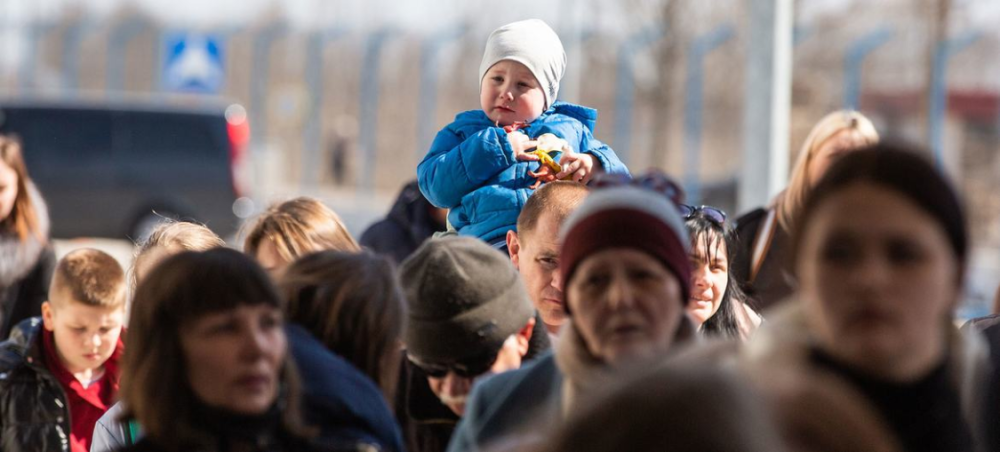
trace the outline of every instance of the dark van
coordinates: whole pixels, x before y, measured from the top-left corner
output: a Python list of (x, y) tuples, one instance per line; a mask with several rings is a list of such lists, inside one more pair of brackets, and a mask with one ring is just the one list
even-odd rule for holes
[(118, 104), (56, 101), (0, 101), (0, 133), (20, 137), (29, 172), (48, 203), (54, 238), (84, 237), (139, 238), (164, 217), (201, 222), (223, 237), (233, 234), (239, 224), (234, 213), (234, 202), (242, 196), (239, 176), (249, 131), (243, 106), (226, 104), (192, 107), (176, 107), (122, 102)]

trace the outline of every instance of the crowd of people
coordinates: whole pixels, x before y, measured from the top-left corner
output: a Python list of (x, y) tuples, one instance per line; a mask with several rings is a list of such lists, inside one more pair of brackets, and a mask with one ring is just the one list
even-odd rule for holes
[(167, 220), (138, 245), (127, 272), (113, 257), (92, 248), (74, 250), (56, 262), (47, 231), (46, 208), (26, 169), (17, 140), (0, 136), (0, 330), (8, 339), (0, 344), (0, 450), (14, 451), (389, 451), (398, 452), (529, 451), (1000, 451), (999, 335), (996, 315), (957, 328), (953, 312), (960, 299), (970, 245), (960, 196), (918, 147), (880, 143), (875, 127), (859, 112), (837, 111), (820, 120), (801, 148), (787, 189), (766, 206), (734, 219), (716, 207), (685, 204), (683, 190), (661, 172), (632, 175), (610, 147), (593, 138), (596, 111), (556, 100), (567, 57), (556, 34), (540, 20), (505, 24), (490, 36), (479, 72), (482, 109), (463, 113), (441, 131), (389, 215), (355, 240), (332, 208), (307, 196), (279, 202), (246, 225), (238, 251), (202, 225)]

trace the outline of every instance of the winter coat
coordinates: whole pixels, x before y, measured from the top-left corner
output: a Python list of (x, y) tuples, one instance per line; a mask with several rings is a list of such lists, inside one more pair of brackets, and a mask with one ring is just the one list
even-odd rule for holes
[(361, 236), (360, 244), (378, 254), (390, 257), (398, 264), (404, 260), (426, 240), (436, 232), (445, 231), (445, 225), (437, 223), (430, 215), (429, 210), (434, 207), (427, 200), (420, 191), (416, 181), (407, 184), (402, 190), (386, 218), (368, 227)]
[(396, 416), (403, 431), (409, 452), (445, 452), (458, 422), (460, 418), (440, 401), (430, 388), (426, 374), (408, 360), (404, 352), (400, 369), (400, 378), (395, 401)]
[[(553, 352), (545, 355), (537, 360), (518, 369), (498, 374), (476, 383), (466, 405), (466, 412), (449, 445), (448, 452), (472, 452), (484, 450), (519, 450), (533, 447), (562, 423), (569, 414), (585, 403), (580, 401), (595, 397), (611, 387), (630, 371), (609, 365), (601, 359), (594, 357), (573, 323), (569, 322), (562, 326)], [(674, 344), (686, 344), (698, 341), (699, 337), (692, 322), (685, 315), (677, 328)]]
[[(437, 206), (450, 209), (449, 222), (462, 235), (473, 236), (491, 242), (504, 237), (507, 231), (515, 229), (518, 215), (533, 190), (529, 188), (536, 180), (527, 173), (539, 169), (539, 162), (516, 161), (510, 144), (503, 129), (494, 124), (482, 110), (462, 112), (448, 125), (438, 133), (428, 153), (418, 167), (418, 178), (420, 189), (430, 202)], [(544, 133), (551, 133), (566, 140), (576, 152), (591, 154), (599, 163), (605, 172), (627, 174), (628, 170), (611, 148), (593, 137), (597, 114), (596, 110), (563, 102), (555, 102), (548, 110), (521, 131), (534, 139)], [(557, 152), (553, 159), (558, 161), (562, 154)]]
[(754, 300), (756, 309), (761, 312), (791, 296), (794, 292), (792, 271), (791, 238), (775, 218), (773, 238), (753, 282), (749, 281), (752, 271), (754, 242), (768, 215), (768, 209), (758, 208), (739, 217), (736, 221), (735, 231), (738, 242), (730, 268), (733, 273), (734, 280), (738, 282), (747, 296)]
[(967, 331), (976, 331), (981, 333), (985, 338), (989, 348), (990, 359), (995, 370), (1000, 370), (1000, 314), (992, 314), (982, 317), (971, 319), (962, 326), (962, 330)]
[(24, 321), (15, 326), (8, 340), (0, 344), (0, 450), (7, 452), (21, 452), (36, 451), (41, 452), (70, 451), (69, 439), (71, 427), (68, 402), (64, 390), (54, 375), (46, 368), (41, 338), (43, 329), (41, 318), (35, 317)]
[[(562, 411), (564, 376), (558, 367), (553, 353), (549, 353), (539, 359), (516, 370), (498, 374), (476, 383), (468, 399), (465, 413), (448, 446), (448, 452), (484, 451), (483, 446), (498, 445), (505, 441), (515, 440), (524, 445), (530, 444), (540, 439), (530, 433), (529, 426), (557, 426), (565, 416)], [(516, 450), (521, 448), (515, 447), (497, 448), (501, 450)], [(511, 434), (522, 430), (523, 434)]]
[[(991, 406), (1000, 407), (1000, 314), (993, 314), (969, 320), (961, 329), (965, 331), (978, 331), (985, 337), (989, 350), (989, 355), (992, 366), (992, 372), (989, 398)], [(1000, 450), (1000, 410), (992, 410), (985, 413), (985, 424), (988, 430), (985, 434), (990, 445), (990, 450)]]
[(132, 443), (129, 432), (127, 430), (127, 423), (123, 423), (118, 421), (124, 411), (121, 402), (117, 402), (96, 422), (90, 446), (91, 452), (109, 452), (117, 450), (126, 446)]
[(399, 427), (396, 423), (391, 410), (381, 391), (374, 382), (347, 361), (331, 352), (303, 328), (297, 325), (287, 325), (286, 330), (291, 354), (294, 359), (301, 380), (303, 407), (307, 424), (319, 427), (322, 442), (347, 449), (357, 444), (369, 444), (378, 446), (381, 451), (405, 452)]
[[(350, 451), (354, 452), (380, 450), (361, 445), (339, 446), (289, 434), (282, 426), (280, 409), (276, 406), (262, 415), (245, 415), (199, 405), (192, 410), (198, 418), (195, 422), (211, 439), (214, 443), (204, 447), (182, 447), (185, 452), (342, 452)], [(168, 450), (154, 437), (144, 437), (135, 444), (118, 450), (130, 452), (164, 452)]]
[[(845, 382), (861, 394), (860, 388), (856, 388), (848, 380), (812, 359), (815, 340), (810, 332), (800, 303), (788, 302), (772, 310), (767, 322), (757, 331), (755, 336), (741, 350), (739, 359), (742, 367), (750, 371), (766, 372), (773, 369), (796, 370), (826, 374)], [(978, 335), (953, 329), (949, 333), (949, 349), (946, 367), (951, 376), (965, 420), (970, 427), (974, 438), (983, 450), (993, 450), (982, 445), (992, 441), (990, 427), (987, 423), (987, 419), (995, 419), (996, 405), (990, 402), (992, 395), (990, 378), (992, 374), (985, 343)]]
[(34, 185), (29, 185), (30, 197), (35, 207), (39, 225), (39, 231), (43, 241), (31, 233), (23, 243), (15, 232), (9, 231), (0, 232), (0, 274), (0, 338), (7, 338), (14, 326), (26, 319), (41, 315), (41, 304), (48, 299), (48, 289), (56, 262), (55, 254), (51, 245), (48, 241), (49, 221), (46, 205)]
[[(426, 374), (406, 358), (404, 353), (402, 365), (400, 367), (400, 382), (396, 397), (396, 413), (405, 434), (410, 452), (444, 452), (448, 447), (460, 418), (440, 401), (430, 388)], [(552, 347), (552, 343), (540, 315), (536, 311), (535, 324), (527, 351), (521, 360), (524, 367), (549, 355)], [(467, 400), (472, 400), (475, 390)], [(467, 404), (466, 417), (469, 412)], [(490, 376), (485, 381), (495, 377)], [(479, 385), (478, 379), (475, 386)]]

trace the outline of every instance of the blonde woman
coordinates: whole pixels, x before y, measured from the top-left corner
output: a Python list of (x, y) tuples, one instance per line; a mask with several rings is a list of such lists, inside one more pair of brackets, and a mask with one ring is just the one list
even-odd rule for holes
[(244, 241), (244, 252), (254, 258), (273, 276), (279, 274), (282, 270), (301, 256), (314, 252), (327, 250), (349, 252), (360, 252), (361, 248), (335, 212), (316, 199), (307, 197), (298, 197), (272, 206), (262, 214), (249, 230)]
[(764, 309), (789, 296), (793, 290), (793, 281), (791, 277), (789, 257), (790, 233), (794, 222), (812, 188), (831, 164), (846, 153), (876, 144), (880, 138), (871, 121), (859, 112), (842, 110), (828, 114), (815, 125), (803, 144), (791, 173), (788, 185), (785, 190), (777, 195), (768, 206), (756, 209), (736, 219), (736, 232), (739, 243), (733, 259), (731, 270), (749, 297), (755, 300), (760, 309)]

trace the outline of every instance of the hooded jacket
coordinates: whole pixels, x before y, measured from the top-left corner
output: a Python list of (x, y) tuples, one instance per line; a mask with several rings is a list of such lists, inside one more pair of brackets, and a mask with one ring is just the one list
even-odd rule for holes
[(416, 181), (409, 183), (403, 188), (386, 218), (368, 227), (361, 236), (360, 244), (378, 254), (390, 257), (398, 264), (402, 262), (426, 240), (436, 232), (445, 231), (445, 225), (437, 223), (431, 216), (429, 210), (434, 207), (427, 200), (420, 191)]
[(49, 228), (49, 219), (46, 206), (42, 197), (34, 185), (29, 185), (30, 198), (35, 207), (39, 226), (39, 232), (43, 240), (30, 233), (24, 242), (12, 231), (0, 231), (0, 273), (0, 338), (7, 338), (15, 325), (28, 318), (41, 315), (41, 304), (48, 299), (48, 288), (56, 262), (55, 254), (48, 240)]
[[(494, 124), (482, 110), (472, 110), (458, 114), (454, 121), (439, 132), (417, 170), (420, 190), (431, 203), (439, 207), (451, 209), (448, 219), (452, 226), (462, 235), (474, 236), (489, 242), (504, 237), (507, 231), (515, 229), (518, 215), (533, 190), (529, 188), (536, 180), (527, 173), (539, 170), (539, 162), (516, 161), (505, 131)], [(592, 136), (598, 113), (593, 109), (563, 102), (555, 102), (550, 108), (520, 131), (533, 139), (545, 133), (551, 133), (565, 140), (578, 152), (593, 156), (605, 172), (628, 174), (628, 170), (612, 149)], [(562, 153), (552, 156), (557, 162)]]

